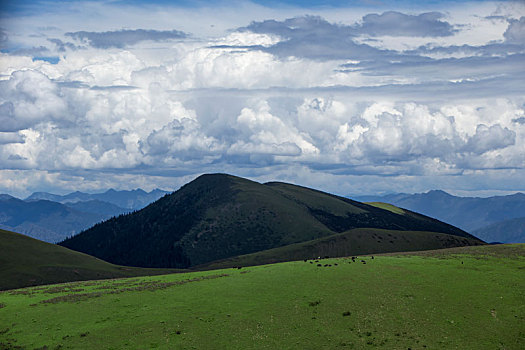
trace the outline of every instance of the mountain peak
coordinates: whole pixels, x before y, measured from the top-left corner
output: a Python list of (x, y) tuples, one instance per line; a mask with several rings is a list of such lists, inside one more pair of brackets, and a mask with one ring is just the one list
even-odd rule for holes
[[(93, 255), (110, 262), (142, 267), (185, 267), (194, 266), (212, 261), (317, 239), (345, 232), (358, 227), (392, 230), (425, 231), (454, 235), (465, 242), (469, 239), (477, 240), (465, 232), (436, 220), (413, 213), (402, 215), (309, 188), (277, 182), (270, 186), (229, 174), (217, 173), (201, 175), (175, 192), (163, 197), (139, 211), (116, 218), (111, 219), (62, 242), (61, 245)], [(429, 235), (433, 247), (438, 243), (433, 235)], [(382, 238), (372, 240), (370, 244), (378, 245)], [(397, 243), (393, 241), (385, 243), (388, 247)]]
[(16, 199), (16, 198), (10, 195), (6, 194), (0, 194), (0, 200), (5, 200)]
[(431, 190), (423, 194), (434, 196), (441, 196), (454, 197), (454, 196), (442, 190)]

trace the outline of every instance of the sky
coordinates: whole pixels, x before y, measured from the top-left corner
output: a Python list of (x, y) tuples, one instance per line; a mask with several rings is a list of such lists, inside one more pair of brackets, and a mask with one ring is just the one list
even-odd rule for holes
[(0, 4), (0, 192), (22, 197), (38, 190), (61, 194), (74, 191), (97, 192), (113, 189), (176, 190), (202, 173), (228, 173), (260, 181), (285, 181), (346, 196), (423, 192), (437, 188), (462, 196), (487, 196), (525, 191), (525, 1), (383, 1), (379, 0), (329, 1), (113, 1), (6, 1)]

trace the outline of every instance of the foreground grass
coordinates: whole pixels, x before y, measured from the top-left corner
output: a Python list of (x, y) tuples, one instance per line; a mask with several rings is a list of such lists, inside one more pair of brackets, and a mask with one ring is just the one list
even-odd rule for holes
[(363, 349), (371, 348), (402, 349), (523, 349), (525, 344), (525, 245), (467, 247), (415, 255), (395, 255), (358, 258), (355, 263), (350, 259), (324, 259), (317, 262), (293, 262), (255, 267), (138, 278), (84, 282), (27, 288), (0, 293), (0, 348), (97, 349)]

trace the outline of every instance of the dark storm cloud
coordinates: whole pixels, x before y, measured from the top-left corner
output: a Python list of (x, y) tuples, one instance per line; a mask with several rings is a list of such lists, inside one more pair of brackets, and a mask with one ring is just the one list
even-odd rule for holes
[(504, 148), (515, 144), (516, 136), (515, 132), (506, 128), (501, 127), (501, 125), (497, 124), (490, 127), (482, 124), (477, 126), (476, 132), (468, 141), (465, 147), (465, 151), (477, 154), (481, 154), (492, 150)]
[(56, 45), (55, 46), (55, 47), (58, 52), (64, 52), (67, 50), (65, 49), (76, 50), (82, 48), (81, 46), (73, 45), (75, 44), (69, 42), (65, 42), (59, 39), (54, 38), (48, 39), (46, 40)]
[(49, 49), (48, 48), (43, 46), (38, 46), (40, 47), (35, 47), (18, 49), (9, 53), (12, 55), (21, 56), (40, 56), (49, 53)]
[[(351, 26), (347, 25), (331, 23), (318, 16), (306, 16), (290, 18), (283, 21), (267, 20), (260, 22), (252, 22), (249, 26), (237, 29), (241, 32), (247, 31), (260, 34), (267, 34), (280, 36), (283, 40), (269, 47), (253, 46), (248, 49), (265, 51), (281, 57), (302, 57), (319, 60), (340, 59), (370, 60), (376, 62), (404, 59), (410, 59), (399, 53), (391, 50), (379, 49), (363, 43), (359, 43), (354, 40), (359, 35), (376, 36), (382, 35), (430, 37), (447, 36), (454, 34), (455, 30), (449, 23), (441, 20), (442, 14), (435, 12), (424, 13), (419, 15), (407, 15), (402, 13), (389, 11), (382, 14), (370, 14), (363, 17), (362, 23)], [(410, 52), (407, 54), (412, 55), (417, 52)]]
[[(440, 59), (438, 60), (414, 57), (414, 59), (405, 59), (399, 62), (387, 63), (382, 62), (378, 63), (363, 64), (363, 73), (371, 76), (401, 76), (417, 78), (423, 76), (430, 80), (437, 81), (441, 80), (458, 81), (478, 81), (486, 79), (491, 79), (496, 76), (505, 77), (509, 77), (515, 80), (523, 78), (523, 63), (525, 58), (525, 54), (515, 54), (502, 57), (475, 57), (453, 58)], [(505, 86), (506, 89), (512, 86)]]
[(377, 49), (365, 44), (359, 44), (352, 40), (358, 34), (353, 27), (344, 25), (333, 24), (318, 16), (305, 16), (287, 19), (283, 21), (269, 20), (261, 22), (252, 22), (249, 26), (237, 29), (242, 32), (247, 31), (262, 34), (270, 34), (277, 35), (285, 39), (270, 47), (262, 47), (256, 46), (251, 48), (268, 52), (281, 57), (303, 57), (313, 59), (362, 59), (372, 57), (377, 57), (392, 52)]
[(491, 44), (479, 46), (465, 45), (455, 45), (438, 47), (426, 46), (422, 46), (414, 50), (410, 50), (404, 51), (405, 54), (418, 55), (436, 55), (434, 54), (451, 55), (480, 56), (490, 57), (501, 56), (505, 56), (517, 53), (525, 53), (525, 48), (523, 45), (519, 45), (512, 43), (491, 43)]
[(138, 29), (134, 30), (124, 30), (100, 32), (92, 32), (82, 31), (65, 33), (66, 36), (82, 41), (87, 40), (92, 47), (105, 49), (108, 48), (123, 48), (129, 45), (132, 45), (142, 41), (152, 40), (153, 41), (160, 41), (172, 39), (180, 39), (187, 38), (187, 34), (183, 32), (175, 30), (169, 31), (163, 31), (151, 30)]
[(372, 36), (380, 36), (384, 35), (395, 36), (439, 37), (453, 35), (456, 31), (452, 25), (445, 21), (442, 22), (443, 14), (436, 12), (430, 12), (417, 15), (409, 15), (393, 11), (389, 11), (382, 14), (369, 14), (363, 17), (361, 24), (356, 27), (356, 31), (360, 33)]
[(273, 34), (289, 38), (298, 38), (324, 37), (341, 38), (355, 35), (353, 28), (349, 26), (333, 24), (318, 16), (304, 16), (300, 17), (290, 18), (283, 21), (267, 20), (260, 22), (252, 22), (249, 26), (238, 29), (241, 31), (248, 31), (256, 33)]
[(504, 36), (507, 42), (522, 44), (525, 44), (525, 17), (522, 17), (518, 20), (510, 20), (509, 25), (507, 29), (504, 34)]
[(24, 136), (16, 132), (0, 132), (0, 145), (15, 143), (23, 143), (24, 141)]

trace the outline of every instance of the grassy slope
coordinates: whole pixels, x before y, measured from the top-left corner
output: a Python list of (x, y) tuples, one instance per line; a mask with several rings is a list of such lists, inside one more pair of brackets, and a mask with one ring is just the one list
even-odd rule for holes
[(366, 264), (345, 259), (328, 259), (321, 262), (332, 267), (321, 267), (302, 261), (246, 268), (106, 281), (80, 282), (50, 287), (38, 287), (0, 293), (0, 348), (22, 348), (101, 349), (335, 349), (522, 349), (525, 342), (525, 281), (523, 269), (525, 262), (525, 245), (467, 247), (408, 255), (365, 257)]
[(417, 231), (401, 231), (367, 228), (361, 228), (301, 243), (291, 244), (286, 246), (221, 260), (195, 267), (195, 269), (213, 269), (240, 266), (249, 266), (288, 261), (308, 259), (318, 257), (337, 257), (368, 254), (439, 249), (469, 245), (479, 245), (478, 241), (473, 239), (438, 233)]
[(382, 202), (366, 202), (365, 204), (371, 205), (382, 209), (388, 210), (396, 214), (398, 214), (402, 215), (406, 212), (404, 210), (391, 204)]
[(40, 241), (21, 234), (0, 230), (0, 290), (44, 284), (84, 280), (122, 277), (166, 273), (176, 270), (145, 269), (119, 266), (108, 263), (93, 257), (58, 246)]
[(225, 174), (210, 174), (201, 176), (170, 195), (164, 197), (140, 211), (108, 220), (60, 243), (63, 246), (86, 253), (116, 264), (149, 267), (189, 267), (235, 256), (247, 254), (328, 236), (355, 228), (370, 227), (397, 230), (424, 231), (438, 232), (473, 238), (467, 233), (445, 223), (407, 211), (400, 215), (386, 210), (315, 190), (289, 184), (275, 182), (264, 184)]

